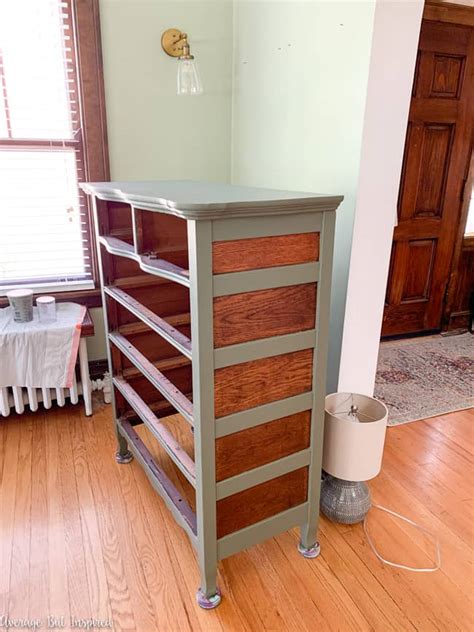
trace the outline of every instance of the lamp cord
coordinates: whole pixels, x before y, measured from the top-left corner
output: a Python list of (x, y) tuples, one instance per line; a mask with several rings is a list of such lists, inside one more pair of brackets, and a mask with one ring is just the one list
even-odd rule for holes
[(433, 572), (439, 570), (441, 566), (441, 555), (439, 539), (435, 534), (406, 517), (380, 505), (374, 504), (373, 503), (372, 508), (378, 509), (402, 520), (434, 538), (436, 545), (436, 561), (435, 566), (424, 568), (411, 567), (406, 565), (396, 563), (388, 560), (382, 557), (377, 550), (369, 534), (367, 526), (367, 518), (368, 514), (364, 517), (363, 526), (364, 532), (368, 543), (372, 551), (381, 562), (390, 566), (413, 572)]

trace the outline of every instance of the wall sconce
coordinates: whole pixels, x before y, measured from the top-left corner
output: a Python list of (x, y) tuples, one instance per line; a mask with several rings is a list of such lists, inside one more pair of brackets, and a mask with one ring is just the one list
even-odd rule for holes
[(169, 55), (178, 59), (177, 90), (177, 95), (199, 95), (203, 93), (203, 89), (197, 64), (190, 52), (190, 47), (187, 38), (187, 34), (182, 32), (178, 29), (171, 28), (165, 31), (162, 35), (161, 42), (163, 50)]

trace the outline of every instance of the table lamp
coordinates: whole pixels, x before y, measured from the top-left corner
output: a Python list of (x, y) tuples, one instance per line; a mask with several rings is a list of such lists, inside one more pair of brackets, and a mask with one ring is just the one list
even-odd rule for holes
[(381, 402), (369, 396), (352, 393), (336, 393), (327, 396), (325, 406), (325, 427), (323, 453), (323, 462), (324, 478), (321, 489), (321, 510), (327, 517), (336, 522), (347, 524), (354, 524), (363, 520), (371, 505), (370, 493), (366, 481), (377, 476), (381, 468), (388, 413), (386, 406)]

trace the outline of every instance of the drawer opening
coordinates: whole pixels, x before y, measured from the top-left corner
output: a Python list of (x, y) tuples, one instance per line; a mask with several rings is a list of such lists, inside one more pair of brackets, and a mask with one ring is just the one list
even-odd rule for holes
[(134, 208), (134, 212), (136, 231), (136, 244), (137, 252), (142, 254), (150, 253), (173, 264), (188, 270), (189, 266), (188, 259), (187, 221), (174, 216), (161, 213), (142, 210)]
[(118, 288), (109, 286), (105, 288), (108, 312), (114, 315), (114, 329), (129, 339), (133, 344), (137, 343), (139, 349), (155, 349), (156, 359), (171, 357), (178, 351), (190, 359), (192, 354), (191, 345), (191, 325), (189, 312), (168, 315), (163, 318), (135, 299), (130, 293)]
[(157, 490), (180, 524), (191, 537), (197, 535), (197, 529), (195, 507), (195, 496), (193, 487), (175, 465), (161, 445), (153, 436), (146, 426), (132, 426), (126, 418), (120, 417), (118, 421), (119, 427), (128, 442), (129, 446), (136, 458), (140, 460), (153, 487)]
[(114, 377), (113, 382), (116, 391), (117, 405), (123, 411), (121, 415), (134, 425), (144, 424), (190, 483), (195, 487), (195, 479), (194, 448), (191, 429), (182, 416), (178, 415), (161, 418), (148, 407), (138, 394), (123, 377)]
[[(148, 274), (141, 269), (137, 261), (111, 254), (102, 246), (101, 250), (104, 273), (104, 285), (116, 287), (124, 291), (144, 306), (152, 311), (158, 316), (163, 317), (184, 315), (190, 313), (190, 300), (188, 288), (172, 281)], [(120, 324), (126, 324), (138, 320), (127, 310), (122, 307), (119, 311)]]
[[(180, 492), (193, 511), (195, 511), (195, 492), (194, 488), (179, 469), (153, 434), (144, 424), (134, 425), (134, 429), (147, 448), (154, 460)], [(178, 437), (180, 444), (189, 456), (193, 455), (194, 451), (194, 445), (193, 436), (191, 430), (184, 420), (180, 415), (169, 415), (167, 418), (160, 419), (173, 434)]]
[(105, 201), (97, 200), (97, 205), (98, 225), (99, 235), (114, 238), (133, 246), (132, 208), (129, 204), (117, 201)]
[[(112, 362), (114, 375), (122, 377), (136, 390), (138, 394), (153, 411), (162, 415), (171, 414), (176, 411), (181, 412), (189, 423), (193, 425), (192, 388), (192, 368), (190, 360), (183, 356), (177, 356), (173, 348), (174, 355), (170, 357), (158, 357), (159, 353), (157, 347), (153, 350), (147, 349), (144, 354), (124, 336), (118, 333), (111, 333), (108, 338), (112, 343)], [(147, 346), (143, 340), (138, 344)]]

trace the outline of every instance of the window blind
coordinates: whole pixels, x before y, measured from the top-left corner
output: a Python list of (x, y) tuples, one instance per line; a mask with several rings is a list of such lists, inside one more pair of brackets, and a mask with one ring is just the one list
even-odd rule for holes
[(51, 291), (93, 287), (88, 201), (77, 185), (84, 179), (84, 141), (82, 132), (72, 8), (69, 0), (0, 0), (0, 292), (4, 293), (15, 286), (27, 284)]

